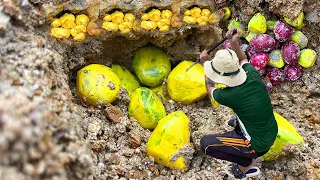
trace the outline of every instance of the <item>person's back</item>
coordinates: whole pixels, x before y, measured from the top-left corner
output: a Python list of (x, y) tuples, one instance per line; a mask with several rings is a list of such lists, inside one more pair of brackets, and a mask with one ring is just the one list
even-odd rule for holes
[(251, 137), (250, 141), (254, 150), (261, 152), (265, 151), (269, 149), (273, 143), (278, 131), (276, 122), (274, 116), (270, 98), (266, 88), (257, 70), (249, 63), (243, 64), (243, 68), (246, 72), (247, 78), (245, 82), (239, 86), (222, 89), (216, 89), (213, 94), (214, 99), (221, 104), (232, 108), (244, 125), (248, 133)]

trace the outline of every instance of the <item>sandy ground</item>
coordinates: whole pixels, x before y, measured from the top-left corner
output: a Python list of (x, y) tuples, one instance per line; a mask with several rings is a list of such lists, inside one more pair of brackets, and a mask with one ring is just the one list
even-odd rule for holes
[[(223, 169), (226, 162), (204, 156), (199, 150), (199, 143), (201, 136), (210, 133), (220, 133), (230, 130), (223, 123), (232, 116), (227, 108), (213, 109), (207, 99), (191, 105), (183, 105), (176, 103), (165, 104), (167, 113), (178, 110), (184, 111), (190, 119), (191, 141), (191, 148), (186, 151), (186, 155), (190, 161), (187, 170), (181, 171), (173, 170), (154, 163), (153, 158), (147, 157), (145, 145), (151, 132), (140, 127), (136, 121), (127, 117), (128, 98), (125, 92), (119, 93), (119, 100), (106, 110), (87, 107), (80, 102), (75, 95), (75, 72), (86, 64), (99, 63), (107, 65), (118, 63), (130, 68), (134, 50), (151, 42), (166, 49), (174, 65), (180, 60), (197, 58), (204, 41), (207, 46), (222, 38), (222, 28), (216, 26), (203, 30), (187, 27), (179, 35), (166, 38), (144, 36), (139, 41), (121, 37), (91, 38), (79, 43), (67, 40), (56, 40), (49, 37), (49, 28), (45, 20), (37, 10), (42, 1), (22, 1), (18, 6), (16, 1), (6, 1), (5, 9), (0, 8), (0, 151), (0, 179), (145, 179), (226, 179)], [(275, 180), (296, 179), (320, 180), (320, 64), (318, 59), (315, 66), (307, 70), (301, 79), (293, 83), (286, 83), (275, 88), (271, 96), (274, 109), (290, 121), (304, 138), (305, 148), (286, 147), (284, 151), (287, 157), (271, 162), (257, 162), (262, 172), (256, 179), (271, 179)], [(311, 13), (310, 17), (314, 16), (315, 10), (309, 7), (318, 1), (298, 1), (270, 0), (265, 8), (261, 8), (259, 3), (247, 0), (236, 3), (236, 7), (241, 8), (235, 12), (244, 21), (258, 10), (266, 11), (270, 10), (282, 15), (292, 10), (291, 16), (298, 14), (299, 8)], [(319, 22), (314, 18), (310, 18), (303, 30), (310, 40), (309, 47), (315, 49), (320, 55)]]

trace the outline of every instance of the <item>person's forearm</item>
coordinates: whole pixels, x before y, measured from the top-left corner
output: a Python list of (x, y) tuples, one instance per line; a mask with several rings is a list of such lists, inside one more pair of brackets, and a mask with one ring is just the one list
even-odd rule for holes
[(240, 63), (241, 60), (242, 62), (242, 60), (247, 58), (245, 52), (242, 51), (240, 47), (240, 45), (238, 39), (236, 40), (230, 40), (231, 45), (233, 52), (234, 50), (237, 55)]
[(209, 97), (213, 96), (211, 95), (212, 91), (215, 87), (215, 83), (212, 81), (206, 76), (205, 77), (205, 81), (207, 93)]

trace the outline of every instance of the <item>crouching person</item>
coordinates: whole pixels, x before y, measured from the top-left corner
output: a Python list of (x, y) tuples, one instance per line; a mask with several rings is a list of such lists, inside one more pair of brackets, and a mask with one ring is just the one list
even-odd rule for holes
[[(204, 62), (205, 76), (208, 95), (216, 102), (231, 108), (235, 113), (235, 117), (228, 121), (228, 125), (235, 127), (232, 131), (221, 134), (209, 134), (201, 138), (200, 145), (202, 151), (206, 154), (215, 158), (228, 161), (234, 163), (230, 166), (227, 166), (226, 171), (227, 173), (237, 179), (255, 176), (260, 172), (258, 168), (254, 166), (256, 159), (268, 152), (268, 151), (276, 139), (278, 128), (275, 118), (273, 114), (273, 110), (270, 98), (266, 88), (258, 72), (248, 61), (245, 54), (241, 49), (238, 39), (239, 33), (232, 35), (233, 30), (227, 31), (227, 36), (230, 40), (232, 49), (219, 50), (213, 59), (207, 54), (207, 51), (203, 51), (200, 56), (201, 61)], [(225, 88), (218, 88), (217, 84), (222, 84), (226, 86)]]

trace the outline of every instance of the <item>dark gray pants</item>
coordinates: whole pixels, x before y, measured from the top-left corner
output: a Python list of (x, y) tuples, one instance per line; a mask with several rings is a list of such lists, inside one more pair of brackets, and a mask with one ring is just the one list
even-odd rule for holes
[(201, 138), (200, 145), (201, 150), (207, 155), (211, 156), (215, 158), (232, 162), (239, 164), (240, 166), (247, 167), (252, 163), (252, 159), (255, 159), (267, 153), (269, 151), (261, 152), (257, 152), (252, 149), (249, 141), (243, 136), (241, 131), (238, 125), (233, 131), (227, 132), (223, 134), (214, 134), (206, 135)]

